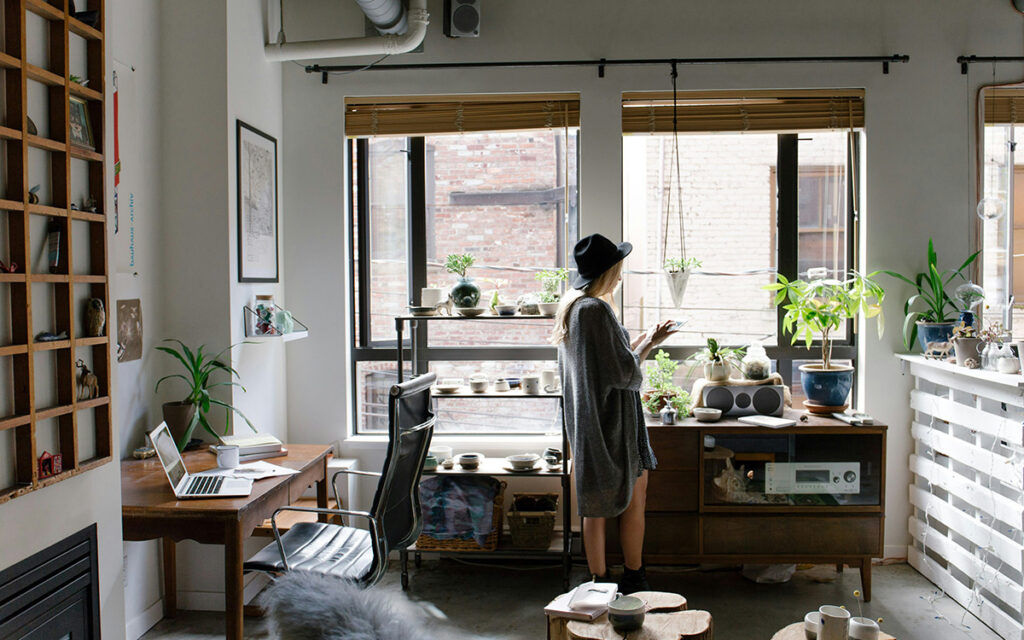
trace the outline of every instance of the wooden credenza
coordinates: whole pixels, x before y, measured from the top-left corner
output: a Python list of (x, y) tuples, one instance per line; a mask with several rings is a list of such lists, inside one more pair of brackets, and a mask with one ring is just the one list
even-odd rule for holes
[[(649, 434), (659, 464), (649, 477), (644, 555), (647, 564), (656, 565), (711, 563), (772, 563), (795, 562), (850, 564), (860, 568), (865, 601), (870, 599), (870, 570), (872, 558), (883, 556), (886, 437), (885, 425), (853, 427), (834, 419), (808, 416), (807, 421), (798, 421), (804, 414), (794, 411), (786, 415), (798, 420), (797, 426), (780, 429), (759, 428), (728, 418), (715, 423), (700, 423), (691, 418), (671, 426), (649, 423)], [(859, 494), (808, 493), (766, 494), (764, 490), (765, 464), (770, 462), (859, 463)], [(714, 481), (727, 467), (726, 459), (746, 472), (754, 471), (741, 498), (718, 490)], [(610, 520), (607, 533), (609, 558), (621, 561), (617, 520)], [(714, 436), (716, 448), (705, 451), (704, 436)]]

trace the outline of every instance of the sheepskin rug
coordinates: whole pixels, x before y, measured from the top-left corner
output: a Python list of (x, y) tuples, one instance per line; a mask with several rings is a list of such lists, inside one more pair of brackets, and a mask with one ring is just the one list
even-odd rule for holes
[(417, 605), (404, 596), (372, 588), (363, 589), (353, 583), (328, 576), (292, 571), (280, 577), (264, 592), (261, 602), (267, 611), (272, 630), (280, 640), (399, 640), (468, 639), (468, 637), (427, 613), (426, 608)]

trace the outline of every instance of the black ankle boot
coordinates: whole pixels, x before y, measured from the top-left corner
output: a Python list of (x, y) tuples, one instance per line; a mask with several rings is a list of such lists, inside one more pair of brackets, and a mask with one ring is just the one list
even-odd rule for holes
[(607, 568), (606, 571), (603, 575), (592, 574), (592, 581), (595, 582), (605, 583), (612, 582), (610, 572)]
[(621, 579), (618, 584), (621, 592), (625, 595), (640, 591), (650, 591), (650, 586), (647, 580), (645, 566), (642, 566), (638, 569), (634, 570), (624, 566), (623, 574)]

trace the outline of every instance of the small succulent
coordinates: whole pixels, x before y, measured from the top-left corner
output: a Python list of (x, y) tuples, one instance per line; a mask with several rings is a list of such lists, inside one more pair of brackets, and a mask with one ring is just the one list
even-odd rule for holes
[(978, 338), (977, 333), (973, 325), (967, 324), (965, 322), (961, 321), (953, 327), (953, 331), (952, 335), (953, 339), (964, 338)]
[(446, 256), (445, 266), (446, 270), (457, 275), (461, 278), (465, 278), (468, 268), (474, 264), (475, 258), (470, 254), (450, 254)]
[(675, 272), (698, 268), (702, 267), (702, 261), (693, 257), (685, 258), (679, 257), (681, 258), (666, 258), (664, 265), (664, 269), (669, 272)]

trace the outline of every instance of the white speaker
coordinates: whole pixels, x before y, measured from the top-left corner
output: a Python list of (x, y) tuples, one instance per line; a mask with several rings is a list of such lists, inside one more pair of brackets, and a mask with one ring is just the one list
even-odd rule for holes
[(478, 37), (480, 26), (480, 0), (445, 0), (444, 7), (444, 34), (449, 37)]
[(702, 391), (703, 406), (720, 409), (724, 416), (766, 415), (781, 416), (785, 406), (784, 385), (763, 385), (761, 386), (705, 386)]

